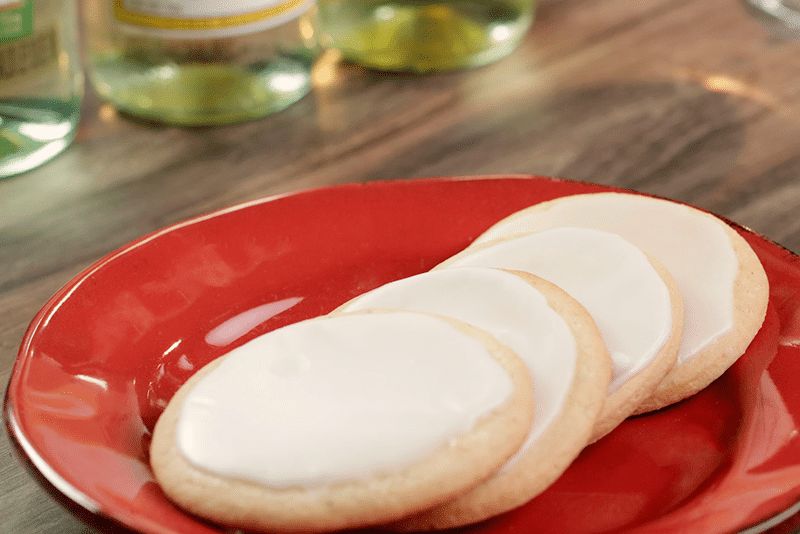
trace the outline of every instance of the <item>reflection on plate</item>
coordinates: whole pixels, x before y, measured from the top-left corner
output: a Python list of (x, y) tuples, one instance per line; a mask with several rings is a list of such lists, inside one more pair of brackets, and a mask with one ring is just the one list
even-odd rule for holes
[[(253, 337), (289, 323), (325, 313), (354, 296), (389, 281), (427, 270), (460, 250), (494, 222), (526, 206), (555, 197), (610, 189), (595, 185), (533, 177), (491, 177), (354, 184), (297, 193), (239, 206), (182, 223), (136, 241), (93, 265), (56, 294), (35, 317), (23, 341), (7, 393), (7, 425), (25, 457), (52, 487), (91, 513), (145, 533), (198, 534), (223, 531), (185, 514), (168, 502), (155, 483), (147, 463), (150, 430), (170, 395), (199, 367)], [(685, 532), (726, 533), (747, 529), (791, 508), (800, 500), (800, 445), (796, 416), (800, 418), (800, 389), (794, 384), (800, 373), (800, 258), (762, 238), (737, 227), (761, 257), (771, 282), (771, 306), (764, 326), (744, 357), (726, 374), (697, 396), (660, 412), (628, 420), (603, 440), (589, 447), (548, 491), (519, 510), (462, 531), (473, 533), (529, 532), (568, 534), (615, 532), (645, 534)]]

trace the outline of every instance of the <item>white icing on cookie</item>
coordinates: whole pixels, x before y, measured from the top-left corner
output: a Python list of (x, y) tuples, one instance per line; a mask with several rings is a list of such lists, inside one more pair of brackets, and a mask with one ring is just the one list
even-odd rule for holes
[(483, 248), (469, 249), (443, 265), (447, 268), (469, 266), (490, 267), (526, 271), (555, 283), (583, 305), (596, 322), (613, 361), (613, 375), (609, 393), (613, 392), (642, 369), (651, 363), (669, 338), (672, 328), (672, 311), (669, 290), (642, 251), (615, 234), (590, 229), (572, 228), (558, 228), (487, 245)]
[(501, 237), (565, 226), (594, 228), (618, 234), (655, 258), (671, 273), (684, 299), (685, 324), (678, 359), (679, 364), (685, 362), (732, 330), (734, 321), (734, 284), (739, 268), (737, 257), (722, 221), (685, 205), (642, 195), (611, 193), (598, 193), (565, 197), (549, 203), (542, 210), (537, 206), (502, 221), (478, 238), (477, 242), (485, 242)]
[(203, 378), (189, 393), (181, 406), (176, 431), (177, 450), (193, 465), (219, 475), (255, 481), (271, 487), (314, 486), (367, 477), (384, 472), (395, 472), (424, 458), (453, 439), (468, 433), (479, 419), (504, 403), (514, 391), (510, 376), (490, 354), (486, 346), (440, 318), (408, 312), (345, 315), (305, 321), (263, 335), (230, 352), (216, 369)]
[(340, 310), (346, 312), (376, 308), (389, 308), (434, 313), (455, 318), (477, 327), (491, 334), (514, 351), (524, 362), (530, 371), (534, 387), (535, 415), (529, 434), (520, 451), (505, 466), (511, 466), (521, 454), (528, 450), (546, 430), (562, 409), (574, 376), (576, 363), (576, 343), (571, 331), (563, 319), (550, 308), (545, 298), (539, 291), (516, 275), (495, 269), (463, 267), (428, 272), (384, 285), (361, 296)]

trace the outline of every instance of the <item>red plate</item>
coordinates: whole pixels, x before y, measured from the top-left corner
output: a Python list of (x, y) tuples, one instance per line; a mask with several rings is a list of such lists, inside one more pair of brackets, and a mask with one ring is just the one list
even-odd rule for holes
[[(24, 456), (51, 488), (89, 512), (86, 517), (103, 518), (145, 533), (198, 534), (224, 531), (187, 515), (170, 504), (154, 481), (148, 463), (149, 432), (168, 398), (196, 369), (247, 340), (281, 326), (330, 311), (353, 296), (387, 282), (425, 271), (463, 248), (491, 224), (525, 206), (564, 195), (605, 190), (602, 186), (532, 177), (494, 177), (352, 184), (271, 198), (203, 216), (149, 235), (102, 259), (60, 290), (34, 318), (21, 346), (6, 397), (7, 424)], [(770, 307), (765, 325), (744, 356), (729, 372), (697, 396), (661, 412), (628, 420), (607, 437), (586, 450), (551, 489), (522, 508), (464, 532), (496, 533), (529, 532), (569, 534), (620, 532), (642, 534), (687, 532), (708, 534), (740, 531), (792, 509), (800, 499), (800, 444), (796, 419), (800, 410), (800, 257), (760, 237), (737, 227), (760, 256), (771, 282)]]

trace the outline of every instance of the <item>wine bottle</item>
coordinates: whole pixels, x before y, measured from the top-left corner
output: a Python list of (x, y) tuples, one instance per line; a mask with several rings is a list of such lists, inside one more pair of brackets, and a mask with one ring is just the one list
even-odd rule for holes
[(0, 178), (12, 176), (35, 168), (50, 160), (67, 148), (75, 137), (83, 94), (83, 72), (79, 54), (76, 13), (74, 0), (0, 0)]
[(309, 0), (87, 0), (86, 19), (88, 59), (88, 77), (99, 94), (123, 112), (147, 119), (182, 125), (215, 125), (254, 119), (283, 109), (302, 98), (311, 89), (310, 70), (317, 53), (315, 19), (316, 1)]
[(534, 0), (466, 0), (444, 1), (417, 0), (319, 0), (320, 40), (324, 47), (337, 49), (346, 60), (371, 68), (383, 70), (416, 72), (443, 71), (484, 65), (506, 56), (516, 48), (532, 23), (535, 5)]

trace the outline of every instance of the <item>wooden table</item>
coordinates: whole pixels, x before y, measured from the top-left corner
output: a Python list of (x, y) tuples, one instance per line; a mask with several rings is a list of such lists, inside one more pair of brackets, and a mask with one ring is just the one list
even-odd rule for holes
[[(98, 258), (144, 234), (195, 215), (258, 197), (330, 184), (432, 176), (517, 173), (543, 175), (622, 186), (685, 201), (719, 213), (795, 251), (800, 251), (800, 41), (769, 27), (739, 0), (542, 0), (533, 31), (515, 54), (496, 64), (476, 70), (424, 77), (383, 74), (341, 65), (328, 53), (316, 68), (314, 93), (286, 111), (259, 121), (221, 128), (183, 129), (143, 123), (120, 115), (89, 91), (77, 140), (67, 152), (38, 170), (0, 183), (0, 382), (6, 386), (19, 344), (30, 320), (57, 289)], [(17, 534), (69, 534), (95, 532), (67, 512), (39, 486), (14, 455), (7, 435), (0, 436), (0, 531)]]

